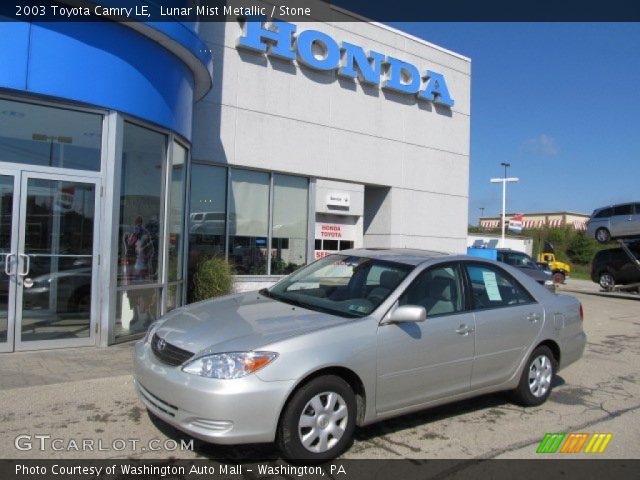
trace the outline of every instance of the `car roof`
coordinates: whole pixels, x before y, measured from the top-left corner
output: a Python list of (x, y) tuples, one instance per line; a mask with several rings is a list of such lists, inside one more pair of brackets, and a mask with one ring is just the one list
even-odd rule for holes
[(350, 255), (382, 260), (390, 261), (412, 265), (418, 265), (435, 258), (440, 258), (448, 256), (458, 256), (447, 253), (435, 251), (415, 249), (401, 248), (384, 249), (370, 248), (358, 248), (354, 249), (344, 250), (336, 253), (343, 255)]

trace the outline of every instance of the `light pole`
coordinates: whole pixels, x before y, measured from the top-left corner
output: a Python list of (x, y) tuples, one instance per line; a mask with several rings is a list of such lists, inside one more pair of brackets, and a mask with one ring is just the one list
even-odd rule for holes
[(481, 229), (482, 229), (482, 227), (481, 220), (484, 215), (484, 213), (485, 207), (479, 207), (480, 213), (480, 215), (478, 227)]
[(511, 166), (510, 163), (502, 162), (501, 164), (504, 168), (504, 178), (493, 178), (489, 181), (492, 183), (502, 183), (502, 218), (501, 241), (501, 248), (505, 248), (505, 238), (506, 216), (506, 183), (514, 183), (519, 181), (519, 179), (513, 177), (511, 178), (507, 177), (507, 168)]

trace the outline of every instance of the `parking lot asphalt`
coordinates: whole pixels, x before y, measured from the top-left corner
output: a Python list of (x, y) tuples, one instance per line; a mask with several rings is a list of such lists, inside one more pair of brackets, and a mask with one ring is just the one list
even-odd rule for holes
[[(613, 437), (604, 453), (596, 455), (580, 454), (581, 457), (597, 456), (603, 458), (637, 458), (640, 441), (640, 303), (634, 298), (610, 298), (584, 293), (572, 293), (583, 303), (588, 344), (582, 360), (559, 373), (550, 400), (540, 407), (524, 408), (515, 405), (503, 394), (488, 395), (428, 410), (357, 429), (354, 442), (343, 458), (535, 458), (538, 444), (547, 432), (613, 433)], [(277, 458), (278, 454), (273, 445), (256, 445), (224, 447), (195, 442), (193, 451), (175, 450), (171, 440), (188, 439), (162, 422), (150, 418), (135, 395), (130, 371), (131, 345), (121, 345), (104, 349), (86, 348), (63, 351), (29, 352), (0, 355), (0, 458), (223, 458), (231, 460)], [(18, 435), (31, 435), (32, 449), (19, 451), (14, 445)], [(84, 440), (93, 440), (93, 450), (79, 451), (74, 447)], [(47, 448), (40, 451), (40, 442), (34, 435), (51, 436), (43, 440)], [(55, 444), (59, 450), (51, 450), (51, 439), (62, 439)], [(121, 451), (122, 443), (115, 440), (126, 440), (126, 447)], [(28, 447), (23, 438), (22, 448)]]

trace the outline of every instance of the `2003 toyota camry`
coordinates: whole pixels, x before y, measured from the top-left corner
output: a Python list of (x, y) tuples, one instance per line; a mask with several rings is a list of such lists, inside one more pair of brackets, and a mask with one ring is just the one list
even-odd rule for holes
[(347, 447), (356, 427), (443, 403), (495, 391), (510, 390), (519, 404), (539, 405), (549, 397), (555, 372), (580, 358), (585, 345), (581, 304), (572, 297), (555, 295), (518, 270), (506, 265), (471, 257), (407, 250), (350, 250), (320, 260), (286, 277), (270, 289), (222, 297), (177, 309), (153, 324), (135, 351), (136, 390), (149, 411), (177, 428), (207, 442), (224, 444), (276, 442), (287, 458), (321, 460), (335, 457)]

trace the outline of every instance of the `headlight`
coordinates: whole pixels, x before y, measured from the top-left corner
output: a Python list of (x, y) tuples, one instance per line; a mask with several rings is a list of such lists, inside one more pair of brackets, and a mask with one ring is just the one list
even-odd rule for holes
[(554, 284), (553, 280), (545, 280), (544, 285), (547, 286), (553, 286)]
[(207, 355), (196, 359), (183, 367), (183, 371), (188, 373), (210, 378), (225, 379), (231, 379), (243, 377), (260, 369), (267, 365), (277, 358), (277, 353), (271, 352), (259, 352), (235, 352)]
[(154, 334), (158, 328), (163, 322), (163, 320), (156, 320), (156, 321), (150, 324), (144, 337), (143, 342), (146, 343), (150, 342), (153, 337)]

